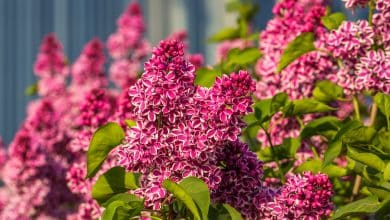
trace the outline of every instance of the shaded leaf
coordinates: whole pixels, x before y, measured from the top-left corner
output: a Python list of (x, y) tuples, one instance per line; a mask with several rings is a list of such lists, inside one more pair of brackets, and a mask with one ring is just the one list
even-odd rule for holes
[(207, 184), (206, 184), (201, 180), (197, 178), (193, 177), (188, 177), (181, 181), (179, 184), (192, 198), (199, 209), (202, 216), (202, 219), (207, 219), (210, 203), (210, 193)]
[(102, 206), (106, 208), (111, 202), (119, 200), (131, 205), (133, 202), (137, 203), (141, 202), (143, 205), (143, 202), (144, 200), (132, 194), (125, 192), (126, 193), (122, 193), (116, 194), (111, 197), (103, 203), (101, 203), (101, 207)]
[(344, 94), (343, 92), (343, 88), (335, 84), (328, 80), (324, 80), (316, 82), (316, 85), (313, 91), (313, 97), (317, 100), (321, 101), (322, 102), (327, 102), (341, 99), (342, 98)]
[(167, 179), (165, 180), (164, 180), (162, 185), (165, 189), (171, 193), (178, 199), (185, 204), (185, 205), (188, 209), (193, 215), (195, 219), (200, 220), (201, 220), (200, 214), (198, 210), (197, 206), (189, 193), (184, 190), (181, 186), (172, 181), (168, 179)]
[(123, 167), (118, 166), (110, 169), (98, 178), (92, 189), (92, 197), (100, 204), (104, 203), (116, 194), (126, 192), (130, 190), (139, 188), (138, 184), (139, 174), (135, 174), (130, 172), (127, 173)]
[(326, 116), (319, 118), (311, 121), (306, 125), (305, 126), (301, 132), (301, 137), (305, 139), (306, 138), (317, 135), (321, 135), (329, 139), (331, 139), (337, 132), (340, 127), (340, 122), (338, 118), (333, 116)]
[[(294, 158), (297, 151), (300, 146), (301, 143), (299, 138), (286, 138), (281, 145), (274, 146), (272, 151), (271, 147), (268, 147), (257, 152), (256, 152), (259, 159), (265, 162), (270, 162), (275, 160), (275, 158), (280, 159), (290, 158)], [(272, 153), (275, 152), (275, 155)]]
[(329, 143), (327, 148), (324, 154), (323, 165), (324, 166), (328, 165), (329, 164), (337, 157), (338, 157), (341, 152), (342, 148), (342, 136), (350, 130), (361, 126), (361, 124), (359, 121), (351, 120), (353, 121), (349, 121), (343, 125), (341, 127), (331, 142)]
[(295, 100), (290, 102), (283, 110), (285, 116), (294, 116), (306, 114), (311, 113), (316, 113), (327, 112), (336, 110), (336, 109), (316, 100), (312, 99), (303, 99), (299, 100)]
[(110, 203), (104, 211), (102, 215), (102, 220), (127, 220), (133, 218), (131, 217), (139, 216), (143, 207), (143, 203), (140, 203), (136, 206), (132, 206), (128, 204), (124, 201), (117, 200)]

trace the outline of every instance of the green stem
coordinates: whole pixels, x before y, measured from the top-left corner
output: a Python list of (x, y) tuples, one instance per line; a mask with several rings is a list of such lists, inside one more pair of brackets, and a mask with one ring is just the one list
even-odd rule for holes
[[(358, 194), (359, 192), (360, 186), (362, 181), (362, 177), (360, 175), (356, 175), (352, 191), (352, 194), (350, 200), (353, 201)], [(353, 103), (355, 114), (356, 119), (360, 122), (361, 122), (361, 118), (360, 114), (359, 103), (357, 95), (356, 95), (354, 96), (353, 97)]]
[(357, 96), (353, 96), (353, 103), (355, 114), (356, 119), (361, 122), (361, 118), (360, 114), (359, 103), (358, 98)]
[(279, 159), (275, 151), (274, 146), (272, 143), (272, 140), (270, 135), (266, 129), (261, 125), (260, 126), (263, 130), (265, 133), (270, 146), (269, 146), (271, 150), (272, 156), (276, 163), (278, 168), (280, 178), (282, 183), (285, 183), (285, 177), (281, 168), (281, 166), (279, 162)]
[(368, 21), (370, 26), (372, 26), (373, 23), (372, 22), (373, 15), (375, 8), (375, 0), (370, 0), (369, 3), (369, 10)]

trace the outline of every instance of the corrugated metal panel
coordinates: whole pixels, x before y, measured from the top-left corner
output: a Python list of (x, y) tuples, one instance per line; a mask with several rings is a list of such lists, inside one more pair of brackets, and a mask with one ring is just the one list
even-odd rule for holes
[[(131, 0), (55, 0), (36, 0), (32, 1), (20, 0), (0, 0), (0, 134), (8, 144), (25, 116), (26, 103), (32, 99), (24, 95), (24, 89), (35, 81), (32, 70), (32, 66), (42, 37), (49, 32), (55, 32), (63, 43), (68, 57), (72, 61), (77, 57), (85, 43), (96, 36), (105, 41), (108, 35), (115, 30), (115, 23), (117, 18)], [(226, 0), (139, 0), (146, 17), (148, 28), (147, 37), (155, 44), (173, 31), (187, 27), (190, 38), (190, 51), (205, 53), (208, 63), (212, 63), (214, 55), (215, 46), (206, 46), (206, 40), (209, 35), (228, 23), (234, 21), (231, 16), (227, 16), (223, 10)], [(267, 9), (272, 5), (272, 1), (266, 1), (256, 0)], [(266, 17), (262, 17), (261, 24), (270, 17), (269, 11)]]

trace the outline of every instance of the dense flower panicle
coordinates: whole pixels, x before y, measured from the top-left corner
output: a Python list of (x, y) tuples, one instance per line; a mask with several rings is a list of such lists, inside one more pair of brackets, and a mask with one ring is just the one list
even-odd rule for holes
[(268, 22), (266, 29), (260, 35), (259, 47), (263, 55), (256, 65), (256, 72), (261, 79), (258, 83), (257, 87), (256, 96), (261, 99), (269, 98), (280, 92), (285, 92), (293, 99), (297, 99), (311, 95), (316, 80), (325, 79), (327, 74), (332, 71), (334, 63), (328, 55), (321, 52), (313, 52), (303, 55), (279, 73), (275, 73), (283, 51), (288, 46), (286, 45), (301, 33), (313, 31), (318, 36), (322, 36), (326, 30), (321, 23), (320, 18), (325, 14), (326, 8), (322, 1), (307, 3), (303, 3), (296, 0), (285, 0), (276, 4), (272, 12), (276, 15), (272, 20)]
[(217, 159), (222, 167), (221, 183), (212, 191), (213, 201), (219, 203), (228, 203), (237, 209), (241, 214), (250, 219), (256, 219), (258, 216), (258, 211), (253, 201), (257, 195), (262, 194), (265, 198), (266, 201), (270, 200), (265, 190), (262, 186), (263, 169), (262, 162), (258, 160), (256, 155), (250, 151), (247, 145), (239, 142), (238, 140), (227, 144), (224, 148), (219, 149)]
[[(70, 209), (67, 207), (78, 200), (66, 187), (64, 178), (65, 172), (64, 165), (68, 162), (61, 158), (48, 148), (46, 148), (47, 143), (44, 143), (36, 133), (31, 131), (33, 127), (27, 126), (23, 126), (19, 131), (10, 146), (9, 153), (10, 157), (5, 165), (4, 180), (11, 193), (11, 197), (0, 214), (0, 219), (27, 219), (34, 218), (41, 215), (54, 217), (63, 218)], [(49, 204), (45, 201), (51, 201)]]
[(357, 85), (364, 85), (364, 88), (367, 90), (381, 91), (385, 93), (390, 93), (390, 50), (386, 51), (380, 50), (375, 51), (371, 50), (366, 53), (366, 55), (360, 58), (360, 62), (356, 64), (356, 74), (357, 76), (355, 81)]
[(390, 49), (390, 27), (389, 23), (390, 19), (390, 2), (386, 0), (379, 0), (376, 5), (377, 11), (373, 16), (372, 25), (366, 20), (359, 20), (355, 22), (344, 21), (337, 30), (332, 31), (327, 39), (324, 39), (324, 45), (335, 57), (341, 61), (337, 73), (329, 75), (329, 79), (342, 86), (347, 94), (354, 94), (359, 93), (364, 90), (370, 90), (375, 92), (380, 91), (380, 92), (389, 93), (390, 89), (389, 69)]
[(142, 16), (142, 12), (139, 4), (135, 1), (133, 1), (117, 21), (117, 31), (110, 36), (107, 42), (107, 45), (110, 55), (115, 59), (109, 70), (111, 80), (120, 88), (127, 88), (135, 82), (137, 77), (137, 72), (141, 65), (140, 64), (141, 60), (144, 59), (149, 52), (150, 48), (149, 44), (143, 37), (145, 30), (145, 25)]
[[(104, 87), (90, 90), (80, 107), (80, 113), (78, 122), (81, 129), (73, 139), (69, 145), (69, 150), (74, 153), (73, 157), (74, 161), (69, 167), (66, 172), (66, 181), (68, 186), (72, 193), (76, 194), (81, 199), (76, 213), (69, 217), (68, 219), (81, 219), (90, 220), (98, 218), (101, 214), (102, 210), (96, 202), (92, 198), (91, 192), (93, 184), (96, 182), (97, 178), (87, 179), (85, 177), (87, 173), (85, 156), (94, 131), (101, 126), (106, 123), (113, 117), (116, 100), (111, 91)], [(109, 157), (102, 167), (98, 174), (102, 174), (114, 165), (110, 155)]]
[(105, 58), (103, 50), (103, 43), (97, 38), (96, 38), (87, 43), (79, 57), (72, 66), (72, 78), (74, 85), (81, 85), (86, 84), (95, 88), (101, 87), (106, 85), (106, 82), (104, 74), (104, 66)]
[(40, 51), (38, 55), (37, 59), (34, 65), (34, 70), (35, 74), (39, 77), (38, 83), (38, 93), (43, 96), (62, 93), (65, 90), (66, 80), (65, 78), (69, 71), (66, 61), (62, 46), (55, 35), (56, 34), (48, 34), (44, 39), (40, 47)]
[(122, 88), (126, 88), (127, 85), (131, 85), (135, 83), (137, 79), (138, 75), (138, 71), (140, 67), (140, 65), (138, 62), (134, 62), (130, 60), (125, 59), (121, 59), (112, 63), (109, 70), (111, 79), (115, 84)]
[(113, 106), (115, 102), (114, 97), (110, 97), (104, 89), (98, 88), (99, 89), (94, 89), (90, 91), (87, 95), (85, 101), (81, 104), (80, 113), (80, 118), (79, 116), (81, 126), (91, 127), (96, 128), (106, 123), (113, 111)]
[(273, 200), (265, 204), (259, 203), (258, 208), (260, 212), (264, 213), (263, 219), (320, 219), (323, 217), (329, 216), (333, 209), (333, 205), (331, 199), (333, 194), (332, 185), (328, 177), (323, 174), (318, 174), (314, 175), (310, 172), (306, 172), (301, 175), (297, 175), (289, 176), (285, 185), (280, 188), (277, 195), (273, 199)]
[(55, 74), (59, 74), (64, 75), (68, 74), (68, 69), (65, 56), (63, 52), (63, 48), (61, 44), (54, 33), (46, 35), (40, 47), (40, 52), (34, 65), (34, 71), (36, 75), (43, 78), (51, 76)]
[(376, 7), (377, 11), (378, 12), (373, 15), (372, 23), (373, 22), (375, 32), (377, 37), (376, 38), (378, 44), (383, 44), (385, 49), (386, 47), (388, 51), (390, 47), (390, 21), (390, 1), (386, 0), (377, 0), (376, 3)]
[(215, 187), (220, 183), (222, 173), (216, 161), (216, 150), (224, 147), (227, 140), (235, 141), (240, 134), (241, 128), (245, 125), (241, 119), (251, 108), (250, 92), (254, 90), (255, 86), (247, 72), (232, 73), (229, 78), (225, 76), (216, 80), (215, 86), (210, 89), (194, 86), (195, 67), (184, 59), (184, 45), (176, 41), (161, 41), (158, 47), (154, 48), (152, 58), (145, 65), (145, 71), (139, 81), (129, 89), (129, 102), (132, 106), (128, 108), (137, 124), (126, 132), (125, 144), (117, 151), (118, 163), (129, 170), (142, 173), (140, 189), (134, 192), (145, 198), (146, 206), (156, 209), (160, 209), (162, 200), (168, 195), (161, 185), (163, 180), (169, 178), (177, 182), (188, 176), (195, 176), (204, 180), (211, 189)]

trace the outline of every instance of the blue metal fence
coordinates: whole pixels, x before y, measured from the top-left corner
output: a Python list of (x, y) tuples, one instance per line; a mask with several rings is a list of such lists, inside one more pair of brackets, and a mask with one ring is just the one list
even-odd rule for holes
[[(24, 89), (35, 81), (32, 71), (33, 63), (42, 37), (49, 32), (55, 32), (63, 43), (68, 57), (72, 61), (77, 57), (84, 44), (96, 36), (105, 41), (108, 35), (115, 30), (115, 22), (130, 0), (4, 0), (0, 0), (0, 134), (7, 143), (11, 140), (17, 129), (24, 118), (26, 105), (31, 98), (24, 96)], [(154, 44), (173, 31), (186, 28), (190, 37), (190, 51), (195, 52), (201, 52), (206, 55), (206, 59), (209, 63), (213, 63), (215, 45), (206, 45), (206, 40), (208, 36), (223, 26), (228, 26), (230, 22), (234, 22), (234, 18), (224, 12), (224, 5), (228, 0), (139, 0), (146, 18), (148, 29), (147, 36)], [(271, 17), (271, 10), (274, 0), (257, 0), (261, 6), (261, 12), (256, 18), (256, 29), (264, 28), (267, 20)]]

